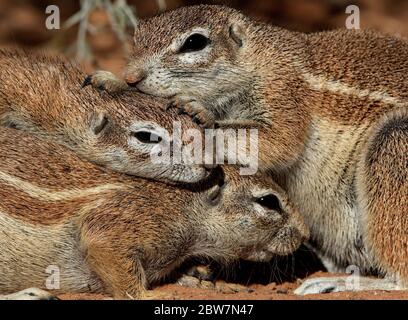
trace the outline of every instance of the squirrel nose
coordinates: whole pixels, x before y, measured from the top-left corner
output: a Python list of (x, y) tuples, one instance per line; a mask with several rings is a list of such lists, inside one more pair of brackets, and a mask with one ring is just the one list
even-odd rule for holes
[(145, 79), (146, 75), (144, 72), (140, 72), (136, 74), (129, 74), (125, 75), (125, 81), (129, 87), (136, 87), (141, 81)]

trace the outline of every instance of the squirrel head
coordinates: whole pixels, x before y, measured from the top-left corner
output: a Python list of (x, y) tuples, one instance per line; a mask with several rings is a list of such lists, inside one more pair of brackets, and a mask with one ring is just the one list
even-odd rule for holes
[(215, 259), (224, 260), (236, 258), (253, 261), (268, 261), (275, 255), (286, 255), (297, 249), (309, 236), (309, 232), (299, 212), (290, 202), (285, 192), (269, 177), (251, 176), (242, 177), (236, 168), (224, 166), (223, 169), (225, 173), (224, 178), (206, 192), (201, 194), (203, 204), (202, 209), (205, 214), (201, 224), (203, 230), (198, 230), (196, 234), (203, 234), (205, 239), (198, 243), (206, 244), (210, 239), (215, 246), (207, 249), (208, 255)]
[[(161, 181), (177, 183), (195, 183), (207, 178), (211, 171), (204, 164), (192, 161), (192, 138), (189, 132), (193, 131), (199, 134), (195, 139), (200, 139), (198, 146), (201, 146), (201, 136), (202, 130), (186, 116), (180, 115), (174, 110), (164, 111), (164, 107), (168, 101), (136, 93), (130, 93), (112, 97), (105, 97), (103, 101), (99, 101), (103, 106), (94, 106), (86, 110), (86, 125), (78, 127), (74, 130), (86, 130), (86, 132), (74, 133), (72, 139), (87, 139), (75, 144), (79, 146), (85, 146), (83, 153), (85, 158), (92, 157), (92, 161), (115, 171), (137, 176)], [(178, 154), (179, 159), (175, 159)], [(90, 148), (93, 152), (89, 152)]]
[(197, 99), (200, 95), (211, 96), (224, 95), (233, 91), (236, 86), (244, 82), (250, 82), (251, 78), (241, 57), (245, 52), (247, 44), (246, 22), (249, 18), (234, 9), (222, 6), (212, 5), (199, 5), (176, 9), (140, 22), (136, 29), (134, 37), (134, 48), (124, 75), (127, 83), (143, 92), (156, 96), (169, 97), (182, 94), (191, 93)]
[[(13, 102), (9, 107), (0, 108), (0, 125), (26, 131), (42, 138), (65, 146), (83, 158), (116, 171), (128, 174), (161, 181), (194, 183), (206, 178), (209, 173), (205, 165), (190, 161), (191, 156), (190, 139), (187, 135), (190, 129), (201, 133), (201, 128), (186, 116), (178, 115), (175, 110), (165, 111), (170, 101), (164, 99), (156, 98), (134, 92), (116, 96), (99, 92), (91, 87), (80, 87), (85, 77), (77, 65), (58, 56), (37, 54), (28, 55), (19, 51), (12, 51), (1, 54), (1, 60), (13, 73), (2, 72), (2, 94)], [(173, 139), (175, 125), (183, 133)], [(174, 160), (172, 151), (176, 151), (180, 159)], [(164, 154), (163, 158), (159, 156), (161, 150)], [(171, 146), (177, 141), (177, 148)]]

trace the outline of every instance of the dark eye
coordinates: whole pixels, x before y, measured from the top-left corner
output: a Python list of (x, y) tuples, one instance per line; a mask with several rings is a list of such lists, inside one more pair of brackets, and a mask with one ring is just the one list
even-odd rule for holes
[(270, 210), (273, 210), (278, 212), (282, 212), (282, 210), (279, 199), (274, 195), (272, 194), (270, 194), (256, 199), (256, 202), (266, 208)]
[(208, 38), (201, 34), (196, 33), (189, 36), (185, 41), (181, 48), (180, 47), (179, 53), (183, 53), (197, 51), (203, 50), (209, 43), (210, 41)]
[(163, 138), (154, 133), (147, 131), (139, 131), (137, 132), (132, 132), (131, 135), (140, 141), (140, 142), (148, 144), (156, 144), (161, 142)]

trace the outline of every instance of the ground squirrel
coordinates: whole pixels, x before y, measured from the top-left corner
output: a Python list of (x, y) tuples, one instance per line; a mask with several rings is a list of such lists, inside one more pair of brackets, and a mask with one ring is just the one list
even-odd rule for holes
[(54, 292), (101, 292), (111, 294), (116, 298), (139, 298), (147, 287), (164, 277), (188, 257), (207, 257), (226, 263), (238, 258), (256, 261), (269, 260), (274, 254), (285, 255), (295, 250), (308, 235), (308, 231), (297, 209), (292, 206), (282, 189), (266, 178), (241, 177), (235, 168), (217, 168), (209, 179), (199, 185), (173, 186), (163, 183), (102, 170), (89, 162), (82, 161), (72, 152), (59, 145), (41, 140), (22, 131), (8, 128), (0, 128), (0, 245), (2, 252), (0, 259), (0, 293), (8, 293), (28, 287), (44, 287), (44, 282), (49, 275), (46, 271), (49, 265), (57, 266), (60, 271), (60, 289)]
[[(132, 87), (154, 96), (178, 98), (183, 103), (182, 109), (206, 125), (216, 121), (220, 127), (259, 127), (259, 165), (261, 169), (273, 171), (291, 198), (300, 209), (311, 229), (311, 243), (330, 270), (344, 270), (349, 264), (357, 265), (365, 274), (377, 269), (404, 286), (408, 284), (408, 55), (408, 44), (405, 40), (361, 30), (341, 30), (307, 34), (289, 31), (250, 19), (234, 9), (221, 6), (201, 5), (177, 9), (140, 22), (134, 36), (135, 48), (125, 72), (125, 81)], [(94, 83), (104, 82), (103, 78), (95, 74)], [(116, 79), (116, 88), (124, 88), (125, 84)]]
[[(27, 131), (40, 137), (64, 145), (86, 159), (119, 172), (160, 180), (183, 182), (196, 182), (208, 176), (208, 170), (199, 164), (190, 164), (186, 161), (179, 164), (153, 162), (151, 156), (152, 149), (158, 144), (172, 144), (173, 127), (176, 122), (180, 124), (180, 130), (183, 134), (189, 129), (200, 129), (188, 117), (180, 118), (177, 113), (167, 114), (162, 111), (162, 104), (169, 103), (165, 100), (135, 93), (119, 97), (103, 96), (91, 89), (80, 89), (84, 76), (76, 65), (60, 57), (37, 54), (27, 54), (20, 51), (0, 50), (0, 125), (12, 127)], [(183, 156), (189, 156), (186, 146), (189, 141), (182, 135), (180, 143)], [(163, 130), (169, 134), (163, 134)]]

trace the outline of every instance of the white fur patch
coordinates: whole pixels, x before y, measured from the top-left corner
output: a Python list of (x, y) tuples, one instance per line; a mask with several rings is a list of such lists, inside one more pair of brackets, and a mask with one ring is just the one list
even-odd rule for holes
[(0, 171), (0, 180), (9, 185), (28, 194), (31, 197), (39, 199), (43, 201), (49, 201), (70, 200), (91, 195), (102, 193), (108, 191), (117, 190), (121, 190), (126, 188), (123, 184), (108, 184), (100, 185), (95, 187), (80, 189), (74, 189), (57, 191), (41, 187), (8, 174)]
[(310, 85), (312, 89), (319, 91), (326, 91), (338, 94), (346, 95), (356, 97), (360, 99), (368, 99), (372, 101), (380, 101), (387, 104), (394, 105), (397, 107), (404, 107), (408, 106), (408, 102), (404, 102), (396, 98), (385, 92), (377, 91), (371, 91), (367, 89), (363, 89), (354, 87), (336, 80), (320, 75), (316, 75), (310, 72), (303, 66), (299, 63), (296, 63), (296, 67), (306, 82)]

